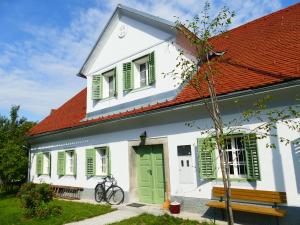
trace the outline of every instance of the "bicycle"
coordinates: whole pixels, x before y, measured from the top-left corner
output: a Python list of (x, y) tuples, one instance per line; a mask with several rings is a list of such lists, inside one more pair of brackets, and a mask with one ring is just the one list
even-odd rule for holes
[[(118, 205), (124, 202), (124, 192), (122, 188), (118, 186), (116, 180), (111, 176), (107, 176), (103, 178), (103, 181), (98, 183), (95, 188), (95, 198), (96, 202), (100, 203), (102, 201), (106, 201), (108, 204), (113, 205)], [(105, 185), (108, 183), (110, 183), (110, 185)]]

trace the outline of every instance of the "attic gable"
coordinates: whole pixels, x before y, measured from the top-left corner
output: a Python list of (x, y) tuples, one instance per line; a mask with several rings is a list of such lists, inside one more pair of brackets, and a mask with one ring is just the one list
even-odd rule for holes
[(170, 39), (175, 36), (174, 23), (168, 21), (134, 9), (122, 5), (118, 5), (108, 22), (104, 28), (98, 39), (78, 74), (76, 75), (83, 77), (106, 67), (118, 61), (135, 54), (163, 41)]

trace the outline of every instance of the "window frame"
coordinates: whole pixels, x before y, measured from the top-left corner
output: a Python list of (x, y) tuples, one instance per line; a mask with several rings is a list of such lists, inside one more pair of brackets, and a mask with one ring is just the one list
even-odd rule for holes
[[(65, 153), (66, 157), (65, 158), (65, 176), (75, 176), (74, 171), (75, 155), (75, 150), (66, 150)], [(70, 161), (70, 153), (72, 153), (72, 158), (71, 156), (72, 161), (72, 165), (69, 161)], [(72, 168), (72, 172), (70, 172), (70, 167)]]
[[(95, 176), (107, 176), (108, 174), (108, 169), (109, 171), (108, 164), (108, 150), (106, 146), (102, 146), (104, 147), (95, 147), (96, 155), (96, 163), (95, 161), (96, 167)], [(103, 172), (103, 159), (105, 159), (105, 164), (106, 164), (105, 168), (105, 172)], [(100, 151), (104, 151), (105, 153), (105, 155), (103, 156), (101, 156)]]
[[(244, 137), (241, 133), (241, 135), (231, 135), (227, 137), (225, 137), (225, 141), (226, 140), (230, 139), (230, 144), (231, 148), (230, 149), (226, 148), (225, 150), (232, 153), (232, 163), (229, 163), (229, 166), (233, 166), (233, 174), (230, 173), (230, 171), (229, 170), (231, 180), (232, 179), (247, 179), (248, 175), (247, 173), (247, 169), (246, 152), (245, 145), (243, 142)], [(243, 146), (241, 149), (237, 148), (236, 146), (237, 144), (235, 143), (237, 138), (241, 138), (241, 142)], [(239, 156), (236, 155), (237, 152), (239, 152), (243, 154), (244, 161), (239, 162)], [(239, 171), (238, 167), (240, 166), (244, 166), (244, 174), (239, 174)], [(221, 171), (219, 170), (217, 174), (217, 177), (221, 177)], [(220, 165), (220, 160), (218, 157), (217, 161), (218, 159), (218, 165)], [(228, 159), (230, 162), (230, 158), (228, 153)], [(214, 150), (217, 151), (217, 149)], [(229, 151), (226, 150), (231, 150)]]
[[(49, 175), (50, 177), (51, 171), (51, 153), (49, 152), (45, 152), (43, 153), (42, 154), (42, 161), (43, 159), (42, 166), (43, 164), (42, 171), (42, 175)], [(45, 161), (45, 160), (47, 157), (47, 161)], [(45, 164), (47, 162), (47, 167)]]
[[(102, 99), (99, 101), (116, 97), (117, 89), (117, 81), (116, 68), (112, 68), (112, 69), (106, 71), (100, 74), (103, 78), (102, 87)], [(110, 95), (109, 80), (110, 77), (112, 77), (113, 86), (112, 95)], [(105, 93), (106, 92), (108, 93)]]
[[(144, 89), (145, 88), (154, 86), (152, 85), (154, 84), (149, 84), (149, 55), (152, 53), (147, 53), (149, 54), (144, 55), (133, 60), (132, 59), (133, 68), (132, 66), (133, 72), (133, 88), (132, 90)], [(143, 65), (141, 64), (146, 64), (146, 68), (145, 66), (146, 72), (146, 81), (144, 86), (141, 86), (141, 80), (140, 65)]]

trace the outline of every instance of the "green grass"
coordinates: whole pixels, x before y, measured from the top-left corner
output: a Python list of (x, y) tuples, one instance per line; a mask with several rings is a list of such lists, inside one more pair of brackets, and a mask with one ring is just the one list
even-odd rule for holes
[(201, 222), (189, 220), (185, 220), (180, 218), (176, 218), (168, 215), (167, 214), (160, 216), (156, 216), (148, 214), (142, 214), (136, 217), (132, 217), (132, 218), (111, 224), (112, 225), (213, 225), (213, 223), (205, 222), (199, 223)]
[(62, 207), (62, 214), (58, 216), (54, 217), (49, 217), (45, 219), (37, 219), (39, 218), (28, 219), (23, 216), (23, 210), (20, 203), (19, 199), (12, 195), (7, 195), (0, 192), (0, 225), (16, 225), (20, 224), (29, 225), (50, 225), (59, 225), (70, 222), (77, 221), (96, 216), (100, 215), (105, 214), (114, 210), (110, 206), (106, 205), (96, 205), (84, 203), (75, 202), (59, 200), (54, 200), (54, 203)]

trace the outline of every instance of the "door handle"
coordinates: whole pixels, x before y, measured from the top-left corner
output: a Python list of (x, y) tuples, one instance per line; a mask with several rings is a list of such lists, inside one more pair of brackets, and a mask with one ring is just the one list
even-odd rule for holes
[(151, 175), (152, 175), (152, 171), (153, 170), (149, 169), (146, 171)]

